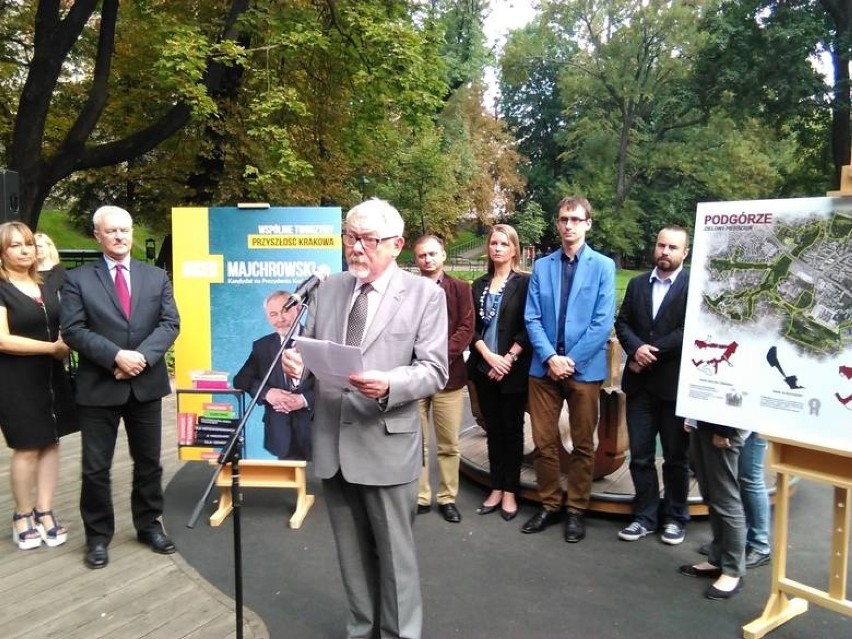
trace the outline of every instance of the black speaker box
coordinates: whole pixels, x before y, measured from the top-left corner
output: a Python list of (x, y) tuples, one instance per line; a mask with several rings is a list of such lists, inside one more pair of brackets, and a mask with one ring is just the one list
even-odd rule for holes
[(17, 172), (0, 169), (0, 222), (20, 220), (19, 176)]

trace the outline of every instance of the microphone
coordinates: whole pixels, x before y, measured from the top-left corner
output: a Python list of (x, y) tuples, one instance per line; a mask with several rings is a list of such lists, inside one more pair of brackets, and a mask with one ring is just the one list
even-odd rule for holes
[(311, 276), (302, 282), (290, 296), (281, 311), (285, 312), (300, 304), (324, 281), (330, 276), (330, 268), (326, 265), (320, 265)]

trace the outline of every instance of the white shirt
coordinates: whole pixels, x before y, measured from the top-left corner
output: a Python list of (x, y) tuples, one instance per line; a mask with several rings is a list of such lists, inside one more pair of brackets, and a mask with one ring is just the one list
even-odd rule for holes
[(660, 278), (656, 266), (650, 275), (649, 280), (652, 285), (652, 317), (655, 318), (666, 295), (683, 269), (682, 265), (664, 279)]

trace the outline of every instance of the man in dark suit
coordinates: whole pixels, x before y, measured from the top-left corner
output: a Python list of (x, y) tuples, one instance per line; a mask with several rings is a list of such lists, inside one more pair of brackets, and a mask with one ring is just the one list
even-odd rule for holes
[[(331, 276), (317, 290), (304, 334), (308, 337), (359, 347), (365, 371), (348, 376), (349, 387), (343, 389), (321, 379), (317, 379), (315, 413), (312, 429), (314, 472), (321, 477), (349, 606), (347, 637), (420, 639), (422, 626), (422, 601), (413, 527), (423, 451), (418, 399), (436, 394), (448, 381), (446, 298), (442, 289), (427, 279), (408, 273), (395, 264), (403, 245), (404, 223), (398, 211), (384, 200), (367, 200), (348, 211), (342, 240), (349, 271)], [(294, 349), (285, 353), (285, 371), (294, 379), (302, 375), (302, 360)]]
[(689, 470), (688, 459), (689, 437), (675, 411), (686, 308), (689, 274), (682, 266), (688, 251), (689, 238), (686, 229), (670, 225), (659, 232), (654, 251), (655, 269), (630, 280), (615, 325), (617, 336), (628, 358), (622, 380), (622, 388), (627, 396), (627, 420), (630, 448), (630, 470), (635, 490), (633, 522), (618, 533), (623, 541), (635, 541), (657, 531), (660, 512), (660, 494), (656, 463), (656, 441), (659, 434), (664, 460), (663, 467), (662, 542), (672, 545), (683, 543), (688, 515)]
[(536, 446), (534, 464), (542, 508), (520, 529), (525, 533), (537, 533), (561, 519), (562, 494), (559, 450), (562, 446), (558, 423), (563, 401), (568, 403), (572, 449), (568, 460), (566, 516), (564, 538), (567, 543), (579, 543), (585, 536), (584, 514), (590, 499), (594, 459), (594, 436), (598, 421), (600, 387), (607, 374), (606, 352), (615, 314), (615, 266), (613, 261), (587, 245), (585, 239), (592, 226), (592, 210), (587, 198), (566, 196), (557, 206), (556, 228), (562, 243), (560, 249), (536, 261), (530, 281), (525, 311), (528, 336), (533, 348), (529, 385), (529, 407), (534, 442)]
[(459, 485), (459, 466), (460, 462), (459, 433), (463, 414), (464, 390), (467, 380), (466, 366), (463, 355), (473, 336), (474, 316), (471, 288), (467, 283), (446, 273), (444, 267), (447, 256), (442, 240), (434, 235), (423, 235), (415, 241), (413, 249), (415, 261), (422, 275), (430, 279), (443, 289), (447, 300), (449, 377), (446, 387), (434, 395), (420, 400), (420, 410), (424, 441), (424, 460), (418, 496), (418, 515), (431, 511), (431, 488), (429, 474), (429, 444), (431, 429), (429, 415), (431, 410), (435, 433), (435, 443), (439, 473), (439, 484), (436, 496), (439, 511), (445, 520), (451, 523), (460, 523), (461, 515), (455, 503)]
[(264, 448), (280, 460), (311, 460), (310, 428), (313, 400), (313, 378), (309, 377), (303, 384), (286, 376), (278, 356), (282, 342), (299, 314), (298, 304), (285, 312), (284, 307), (290, 297), (290, 292), (278, 290), (268, 294), (264, 304), (266, 317), (275, 332), (257, 340), (253, 343), (250, 355), (234, 378), (234, 386), (254, 396), (260, 388), (260, 384), (273, 362), (278, 363), (273, 369), (265, 388), (261, 393), (258, 402), (264, 406)]
[(80, 504), (87, 545), (85, 564), (91, 568), (103, 568), (108, 562), (107, 548), (113, 536), (115, 527), (110, 475), (119, 422), (123, 420), (133, 463), (132, 516), (138, 540), (160, 554), (174, 553), (175, 546), (165, 533), (161, 521), (163, 502), (161, 455), (161, 399), (172, 391), (164, 356), (179, 333), (179, 316), (170, 282), (164, 270), (130, 258), (133, 239), (132, 218), (128, 212), (116, 206), (103, 206), (93, 214), (94, 234), (103, 251), (103, 259), (69, 271), (62, 291), (61, 330), (66, 343), (79, 354), (76, 391), (82, 439), (82, 480)]

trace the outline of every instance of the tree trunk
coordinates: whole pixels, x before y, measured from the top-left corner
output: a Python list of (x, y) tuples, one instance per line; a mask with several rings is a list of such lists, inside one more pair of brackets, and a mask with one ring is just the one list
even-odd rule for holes
[[(191, 111), (187, 103), (177, 103), (158, 120), (122, 139), (91, 146), (87, 145), (108, 100), (108, 85), (114, 48), (115, 28), (118, 12), (118, 0), (104, 0), (101, 7), (98, 46), (95, 56), (92, 83), (87, 100), (62, 142), (51, 156), (46, 156), (44, 149), (44, 129), (54, 90), (59, 79), (63, 63), (99, 4), (96, 0), (77, 0), (60, 19), (60, 0), (41, 0), (37, 9), (33, 56), (19, 104), (12, 137), (8, 167), (20, 174), (20, 219), (35, 230), (44, 203), (53, 187), (61, 180), (80, 170), (110, 166), (131, 160), (150, 151), (185, 126), (190, 121)], [(235, 39), (237, 19), (249, 9), (250, 0), (232, 0), (228, 15), (224, 22), (221, 39)], [(210, 61), (204, 80), (208, 92), (214, 92), (223, 80), (225, 66)]]

